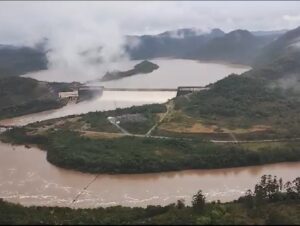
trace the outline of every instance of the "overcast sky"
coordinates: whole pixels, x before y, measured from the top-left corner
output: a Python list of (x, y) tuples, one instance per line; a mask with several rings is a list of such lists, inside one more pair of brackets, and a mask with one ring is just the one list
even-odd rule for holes
[[(124, 50), (124, 34), (154, 34), (169, 30), (181, 28), (196, 28), (207, 31), (213, 28), (220, 28), (226, 32), (236, 29), (265, 30), (291, 29), (300, 25), (300, 2), (275, 1), (233, 2), (221, 1), (215, 2), (209, 1), (205, 2), (187, 1), (134, 1), (130, 2), (120, 1), (107, 2), (55, 1), (19, 1), (5, 2), (0, 0), (0, 44), (34, 45), (43, 38), (48, 38), (47, 47), (52, 50), (46, 53), (49, 61), (48, 68), (67, 69), (80, 73), (91, 74), (99, 73), (100, 68), (104, 71), (111, 68), (112, 62), (118, 62), (129, 59)], [(94, 62), (99, 60), (103, 63), (96, 67)], [(101, 45), (101, 51), (98, 50)]]
[(6, 2), (0, 1), (0, 42), (11, 42), (23, 40), (34, 40), (43, 36), (51, 35), (58, 30), (69, 29), (75, 30), (78, 25), (78, 31), (94, 28), (101, 30), (112, 27), (122, 34), (149, 34), (158, 33), (167, 30), (186, 27), (195, 27), (205, 30), (217, 27), (227, 31), (239, 28), (253, 30), (265, 30), (290, 29), (300, 25), (300, 2), (294, 1), (268, 1), (264, 2), (258, 1), (248, 1), (244, 2), (232, 1), (219, 1), (215, 2), (209, 1), (195, 2), (181, 1), (161, 1), (103, 2), (72, 2), (68, 1), (64, 2), (42, 2), (34, 1), (30, 2), (20, 1)]

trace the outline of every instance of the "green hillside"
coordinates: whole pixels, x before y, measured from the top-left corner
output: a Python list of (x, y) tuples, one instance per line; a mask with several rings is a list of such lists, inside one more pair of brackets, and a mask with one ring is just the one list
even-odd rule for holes
[(33, 79), (11, 76), (0, 77), (0, 119), (16, 116), (27, 114), (60, 107), (64, 104), (58, 100), (58, 90), (65, 88), (68, 84), (62, 84), (42, 82)]

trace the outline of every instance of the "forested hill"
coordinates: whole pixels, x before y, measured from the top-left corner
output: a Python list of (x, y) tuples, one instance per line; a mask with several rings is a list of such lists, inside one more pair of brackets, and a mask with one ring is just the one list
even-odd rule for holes
[(244, 73), (245, 76), (260, 79), (264, 79), (271, 84), (280, 88), (287, 89), (292, 89), (295, 91), (300, 91), (300, 27), (295, 29), (288, 32), (287, 33), (271, 43), (266, 47), (263, 50), (260, 56), (256, 60), (257, 63), (254, 65), (254, 69)]
[(69, 90), (70, 84), (64, 83), (53, 83), (41, 82), (33, 79), (13, 76), (0, 77), (0, 119), (10, 117), (32, 113), (55, 108), (61, 107), (62, 105), (58, 98), (58, 92), (60, 91)]
[(249, 31), (245, 30), (237, 30), (230, 32), (221, 37), (218, 37), (213, 39), (195, 53), (195, 58), (198, 58), (208, 60), (220, 60), (235, 63), (247, 64), (251, 64), (253, 60), (256, 56), (258, 51), (270, 41), (270, 39), (263, 37), (259, 37), (252, 35)]
[(196, 119), (201, 119), (206, 123), (228, 128), (247, 128), (257, 125), (264, 125), (271, 128), (268, 134), (275, 137), (291, 137), (296, 136), (300, 137), (300, 123), (299, 119), (300, 109), (300, 51), (295, 50), (291, 51), (287, 50), (292, 43), (286, 39), (291, 36), (293, 40), (300, 38), (300, 34), (298, 33), (299, 27), (279, 40), (274, 42), (269, 46), (275, 46), (277, 42), (281, 43), (285, 40), (286, 45), (281, 45), (273, 59), (269, 59), (270, 63), (266, 63), (240, 75), (232, 75), (217, 82), (210, 85), (210, 89), (197, 93), (191, 95), (187, 98), (180, 97), (176, 99), (176, 108), (182, 111)]
[(300, 52), (300, 27), (297, 28), (289, 31), (274, 41), (265, 46), (255, 60), (255, 64), (253, 64), (257, 67), (272, 63), (274, 61), (279, 59), (280, 58), (287, 58), (292, 57), (295, 53)]

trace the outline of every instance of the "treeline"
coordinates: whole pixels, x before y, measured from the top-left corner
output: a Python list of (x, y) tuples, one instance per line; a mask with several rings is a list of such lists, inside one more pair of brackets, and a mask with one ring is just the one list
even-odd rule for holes
[(286, 200), (300, 200), (300, 177), (298, 177), (292, 181), (289, 181), (284, 184), (282, 178), (277, 178), (276, 176), (268, 175), (263, 175), (259, 183), (255, 185), (254, 191), (248, 190), (245, 196), (239, 198), (238, 202), (244, 203), (249, 207), (254, 208), (265, 203), (272, 202), (276, 202)]
[(17, 128), (2, 134), (2, 140), (9, 142), (20, 144), (26, 144), (30, 143), (37, 144), (44, 150), (47, 150), (47, 160), (53, 164), (61, 167), (73, 169), (85, 172), (96, 173), (138, 173), (157, 172), (190, 169), (205, 169), (222, 168), (265, 164), (270, 163), (292, 161), (300, 161), (300, 154), (299, 143), (295, 142), (286, 146), (270, 147), (254, 150), (234, 144), (218, 145), (211, 143), (198, 140), (163, 139), (132, 137), (125, 137), (110, 139), (94, 139), (82, 136), (80, 133), (66, 130), (57, 130), (51, 131), (46, 135), (26, 135), (26, 128)]
[[(117, 206), (105, 208), (87, 209), (76, 209), (56, 207), (25, 207), (0, 200), (0, 225), (31, 224), (63, 225), (76, 224), (106, 224), (113, 225), (120, 224), (125, 225), (148, 224), (163, 225), (167, 224), (176, 225), (192, 225), (196, 224), (201, 225), (300, 225), (300, 198), (299, 177), (293, 181), (285, 183), (285, 190), (280, 190), (280, 180), (275, 177), (264, 175), (259, 183), (255, 187), (254, 193), (248, 193), (243, 197), (233, 202), (224, 203), (216, 202), (208, 202), (200, 189), (193, 197), (191, 206), (185, 204), (185, 200), (179, 200), (175, 203), (165, 206), (148, 206), (145, 208), (136, 207), (132, 208), (128, 207)], [(249, 200), (257, 200), (254, 205), (249, 205)], [(280, 198), (273, 199), (275, 196)]]

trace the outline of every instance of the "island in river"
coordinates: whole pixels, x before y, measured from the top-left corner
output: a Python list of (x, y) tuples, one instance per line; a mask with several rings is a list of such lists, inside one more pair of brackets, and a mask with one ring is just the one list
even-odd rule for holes
[(116, 80), (139, 74), (146, 74), (150, 73), (159, 68), (160, 67), (156, 64), (146, 60), (145, 60), (140, 63), (136, 64), (133, 69), (125, 71), (116, 71), (108, 72), (102, 77), (100, 81), (107, 81)]

